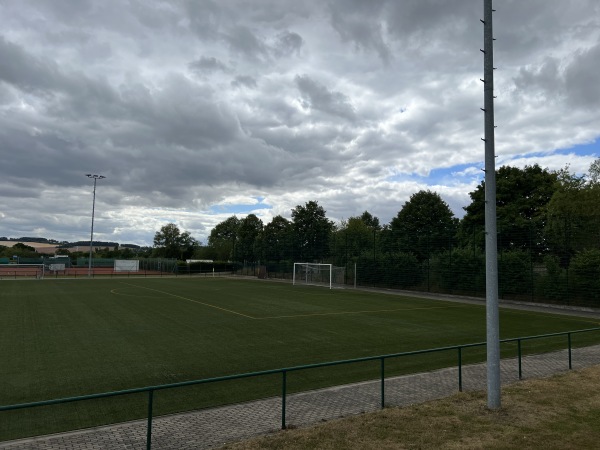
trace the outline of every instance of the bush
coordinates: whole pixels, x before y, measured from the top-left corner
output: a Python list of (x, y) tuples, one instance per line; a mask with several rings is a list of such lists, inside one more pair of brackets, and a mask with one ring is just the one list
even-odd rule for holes
[(561, 262), (558, 256), (549, 255), (544, 258), (545, 274), (539, 278), (538, 287), (538, 292), (541, 292), (543, 300), (554, 302), (567, 298), (567, 282), (566, 271), (561, 266)]
[(589, 306), (600, 306), (600, 250), (588, 250), (577, 253), (571, 260), (570, 268), (572, 271), (575, 283), (577, 287), (576, 296), (585, 301), (583, 302), (591, 305)]
[(436, 275), (434, 277), (441, 291), (451, 293), (473, 295), (478, 295), (485, 292), (485, 256), (481, 251), (468, 248), (458, 248), (440, 254), (433, 258), (431, 266), (432, 273)]
[(383, 281), (386, 286), (393, 288), (407, 288), (418, 285), (424, 279), (422, 270), (416, 256), (411, 253), (406, 253), (398, 252), (385, 255), (381, 261), (383, 276)]
[(498, 263), (499, 287), (499, 294), (502, 298), (507, 295), (514, 296), (531, 294), (532, 288), (532, 272), (530, 256), (528, 252), (517, 250), (503, 252), (500, 254)]

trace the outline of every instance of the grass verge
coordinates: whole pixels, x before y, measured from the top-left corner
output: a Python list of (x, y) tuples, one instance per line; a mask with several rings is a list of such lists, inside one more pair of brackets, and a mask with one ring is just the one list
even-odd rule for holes
[(445, 399), (403, 408), (391, 408), (382, 411), (329, 422), (314, 427), (284, 431), (276, 434), (223, 447), (230, 450), (281, 449), (291, 450), (298, 449), (449, 449), (586, 449), (598, 448), (600, 440), (600, 391), (597, 387), (600, 376), (600, 365), (590, 368), (540, 380), (528, 380), (504, 388), (501, 409), (494, 411), (486, 409), (486, 394), (482, 392), (462, 393)]

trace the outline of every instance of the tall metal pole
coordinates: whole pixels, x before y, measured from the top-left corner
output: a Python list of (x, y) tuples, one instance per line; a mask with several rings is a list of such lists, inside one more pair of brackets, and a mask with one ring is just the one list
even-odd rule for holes
[(89, 258), (88, 277), (92, 277), (92, 265), (93, 243), (94, 221), (95, 208), (95, 204), (96, 190), (97, 180), (105, 178), (105, 176), (94, 174), (86, 174), (87, 177), (94, 180), (93, 191), (93, 202), (92, 215), (91, 228), (90, 245)]
[(485, 234), (486, 260), (486, 317), (487, 339), (487, 370), (488, 408), (497, 410), (501, 405), (500, 352), (498, 292), (497, 230), (496, 201), (495, 151), (494, 122), (494, 95), (493, 36), (493, 17), (492, 0), (484, 0), (484, 81), (484, 100), (485, 126)]

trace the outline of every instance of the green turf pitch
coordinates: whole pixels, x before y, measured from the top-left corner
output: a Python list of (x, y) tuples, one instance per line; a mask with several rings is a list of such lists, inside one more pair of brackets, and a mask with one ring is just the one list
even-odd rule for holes
[[(285, 283), (219, 278), (159, 278), (153, 279), (58, 280), (2, 281), (0, 285), (0, 346), (2, 353), (0, 368), (0, 404), (4, 405), (124, 389), (299, 365), (485, 341), (485, 308), (481, 306), (405, 297), (382, 293), (295, 286)], [(168, 412), (279, 394), (279, 379), (263, 379), (190, 389), (166, 391), (157, 400), (158, 412)], [(532, 335), (594, 327), (599, 324), (588, 319), (501, 309), (501, 338)], [(121, 398), (92, 405), (63, 407), (75, 427), (144, 416), (145, 398)], [(377, 377), (377, 364), (359, 364), (338, 369), (299, 372), (290, 377), (290, 391)], [(46, 420), (32, 413), (9, 413), (15, 420), (0, 421), (0, 438), (54, 431), (63, 427), (57, 418), (59, 408), (43, 407)], [(456, 364), (455, 355), (422, 357), (389, 365), (390, 374)], [(483, 349), (464, 355), (467, 361), (483, 358)], [(23, 420), (36, 429), (22, 432)]]

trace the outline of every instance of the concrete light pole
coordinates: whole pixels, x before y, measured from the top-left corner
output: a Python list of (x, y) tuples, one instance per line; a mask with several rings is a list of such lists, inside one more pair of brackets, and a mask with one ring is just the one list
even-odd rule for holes
[(494, 111), (494, 74), (493, 51), (493, 15), (492, 0), (484, 0), (484, 47), (483, 51), (484, 55), (484, 110), (485, 146), (485, 242), (486, 264), (486, 317), (487, 339), (487, 371), (488, 409), (497, 409), (501, 407), (500, 341), (499, 324), (497, 241), (496, 192), (495, 160)]
[(86, 174), (87, 177), (94, 180), (93, 195), (93, 202), (92, 215), (91, 228), (90, 247), (89, 260), (88, 277), (92, 277), (92, 264), (93, 242), (94, 224), (95, 202), (96, 190), (97, 180), (106, 178), (102, 175), (92, 174)]

